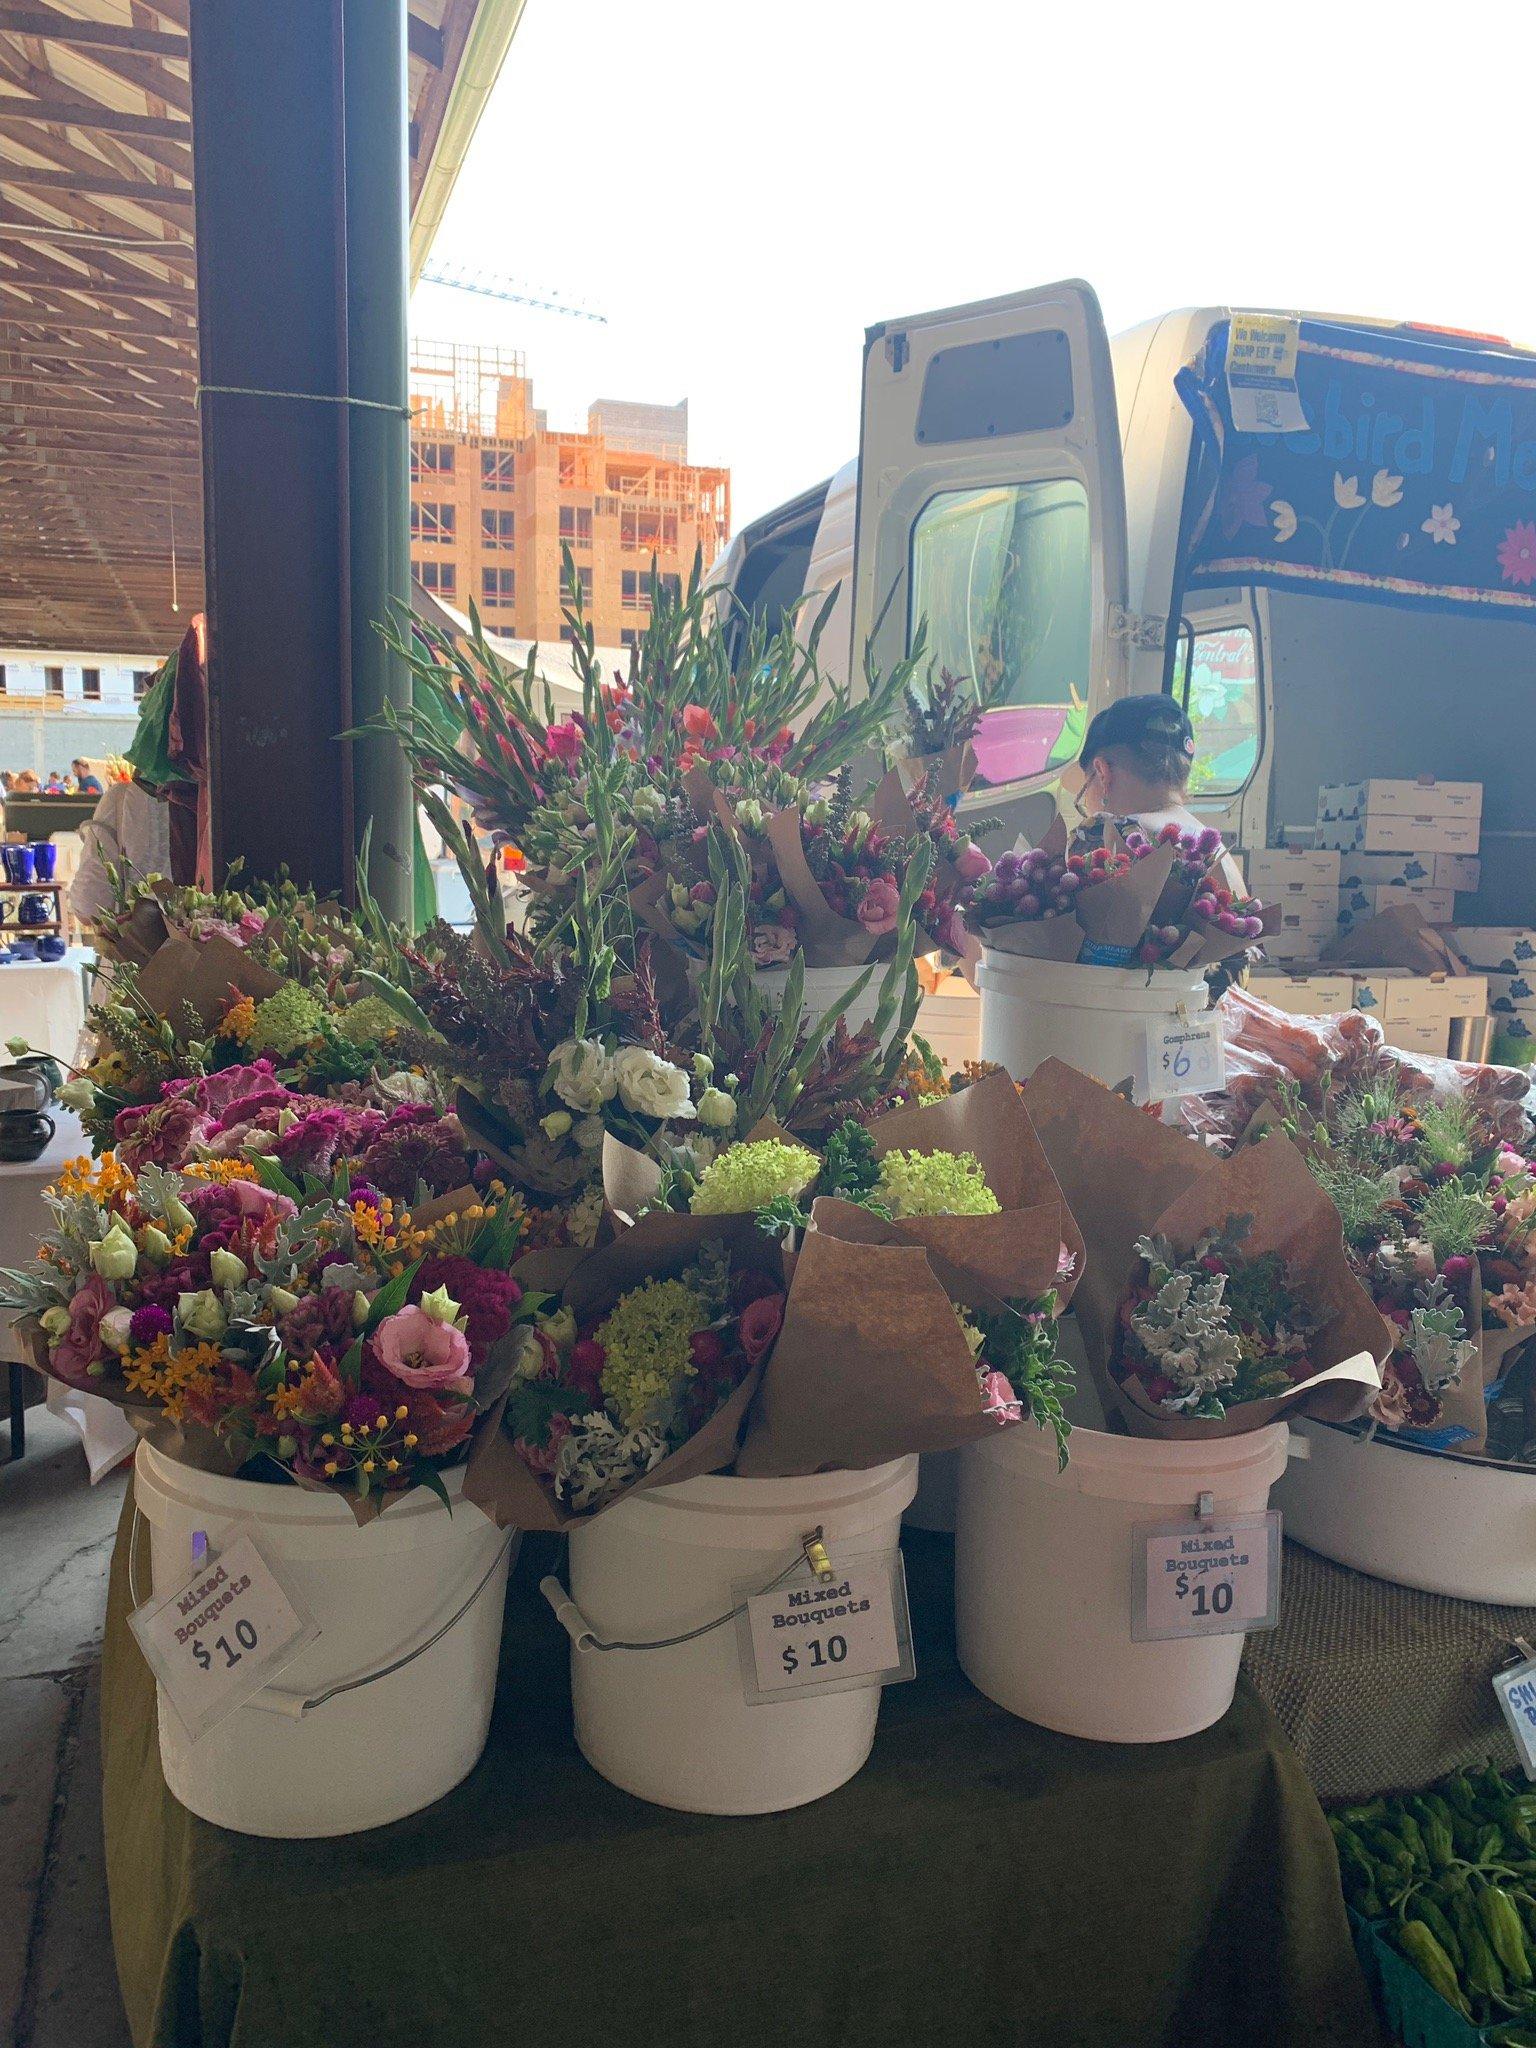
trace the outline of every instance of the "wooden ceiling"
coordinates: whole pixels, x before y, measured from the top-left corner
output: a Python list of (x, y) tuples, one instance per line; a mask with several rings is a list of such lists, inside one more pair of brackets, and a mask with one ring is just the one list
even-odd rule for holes
[[(0, 0), (0, 646), (162, 655), (177, 641), (203, 596), (191, 107), (187, 0)], [(454, 72), (481, 0), (410, 0), (411, 202), (415, 207), (452, 92)]]

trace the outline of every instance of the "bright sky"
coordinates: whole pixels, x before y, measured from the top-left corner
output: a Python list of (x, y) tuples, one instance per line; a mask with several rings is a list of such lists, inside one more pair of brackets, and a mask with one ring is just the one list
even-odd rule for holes
[(1094, 0), (1058, 7), (1022, 0), (530, 0), (433, 251), (556, 290), (608, 314), (604, 327), (428, 286), (417, 290), (411, 318), (421, 336), (495, 341), (522, 349), (553, 426), (583, 426), (591, 398), (690, 399), (693, 458), (731, 465), (737, 526), (824, 476), (857, 450), (861, 335), (875, 321), (1081, 275), (1097, 289), (1111, 333), (1179, 305), (1237, 303), (1420, 319), (1536, 341), (1536, 287), (1524, 242), (1531, 177), (1529, 126), (1513, 81), (1536, 48), (1527, 0), (1497, 0), (1442, 15), (1372, 0), (1298, 0), (1263, 8), (1193, 0), (1167, 7)]

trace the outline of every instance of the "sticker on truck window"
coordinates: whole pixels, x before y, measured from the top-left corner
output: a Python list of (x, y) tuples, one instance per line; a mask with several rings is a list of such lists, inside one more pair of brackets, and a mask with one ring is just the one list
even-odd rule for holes
[(1305, 430), (1307, 421), (1299, 396), (1296, 373), (1300, 320), (1272, 315), (1234, 313), (1230, 321), (1226, 366), (1226, 374), (1233, 429), (1240, 433), (1287, 433)]

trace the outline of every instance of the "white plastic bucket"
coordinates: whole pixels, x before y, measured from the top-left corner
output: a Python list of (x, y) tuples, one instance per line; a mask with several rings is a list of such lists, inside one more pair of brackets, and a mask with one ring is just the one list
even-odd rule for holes
[[(878, 1006), (881, 987), (887, 968), (885, 963), (876, 963), (869, 968), (857, 966), (807, 967), (804, 973), (803, 1014), (808, 1022), (814, 1022), (836, 1006), (865, 972), (871, 977), (863, 993), (844, 1013), (845, 1026), (851, 1033), (872, 1022)], [(788, 969), (758, 968), (754, 977), (759, 989), (774, 1008), (781, 1006), (788, 973)]]
[(1208, 1007), (1208, 988), (1201, 973), (1182, 970), (1103, 967), (1028, 958), (984, 948), (978, 971), (981, 1059), (1001, 1065), (1017, 1080), (1025, 1082), (1045, 1059), (1054, 1057), (1113, 1088), (1129, 1078), (1136, 1101), (1147, 1100), (1147, 1026), (1176, 1021), (1181, 1008), (1193, 1015)]
[[(666, 1649), (572, 1649), (572, 1690), (576, 1738), (587, 1761), (610, 1782), (648, 1801), (684, 1811), (737, 1815), (785, 1810), (824, 1797), (857, 1773), (871, 1749), (880, 1701), (878, 1686), (753, 1706), (745, 1702), (737, 1622), (730, 1622)], [(856, 1556), (896, 1549), (902, 1512), (916, 1489), (917, 1459), (908, 1457), (870, 1469), (779, 1480), (712, 1476), (636, 1493), (594, 1522), (570, 1530), (571, 1596), (585, 1623), (602, 1640), (643, 1643), (687, 1633), (731, 1612), (742, 1588), (764, 1588), (795, 1560), (803, 1538), (819, 1526), (834, 1568)]]
[(1058, 1473), (1054, 1436), (1025, 1423), (975, 1443), (961, 1460), (956, 1532), (956, 1621), (959, 1662), (974, 1685), (1006, 1710), (1052, 1730), (1101, 1741), (1152, 1742), (1189, 1736), (1215, 1723), (1231, 1704), (1242, 1652), (1242, 1635), (1145, 1643), (1131, 1641), (1134, 1528), (1191, 1515), (1202, 1491), (1213, 1494), (1216, 1516), (1262, 1511), (1288, 1456), (1285, 1424), (1211, 1442), (1165, 1442), (1073, 1429), (1069, 1467)]
[(1536, 1606), (1536, 1470), (1397, 1442), (1378, 1435), (1368, 1440), (1339, 1425), (1303, 1419), (1294, 1424), (1308, 1455), (1294, 1459), (1276, 1492), (1288, 1535), (1324, 1557), (1387, 1581), (1438, 1594), (1489, 1604)]
[(934, 992), (923, 998), (914, 1026), (915, 1032), (926, 1040), (951, 1071), (958, 1072), (969, 1062), (981, 1058), (981, 1005), (979, 996), (959, 974), (946, 976)]
[[(269, 1837), (324, 1837), (356, 1832), (405, 1817), (445, 1795), (472, 1769), (484, 1748), (496, 1683), (507, 1572), (517, 1544), (461, 1496), (462, 1468), (442, 1475), (455, 1508), (451, 1516), (429, 1490), (419, 1487), (363, 1528), (337, 1495), (210, 1475), (175, 1462), (142, 1441), (135, 1456), (135, 1502), (150, 1525), (153, 1590), (163, 1596), (191, 1575), (193, 1533), (204, 1531), (215, 1554), (239, 1534), (249, 1534), (322, 1631), (266, 1688), (192, 1742), (168, 1702), (159, 1701), (160, 1752), (167, 1787), (193, 1813), (228, 1829)], [(299, 1702), (407, 1656), (457, 1613), (488, 1572), (491, 1576), (469, 1608), (432, 1648), (394, 1672), (298, 1714)]]

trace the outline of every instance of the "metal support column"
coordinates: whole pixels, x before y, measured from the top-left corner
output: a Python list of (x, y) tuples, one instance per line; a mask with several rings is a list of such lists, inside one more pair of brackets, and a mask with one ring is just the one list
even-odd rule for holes
[[(408, 433), (405, 419), (404, 0), (221, 0), (191, 9), (191, 70), (199, 145), (195, 170), (208, 616), (213, 855), (217, 874), (236, 856), (257, 876), (286, 865), (301, 882), (351, 894), (354, 846), (372, 815), (375, 888), (391, 911), (409, 903), (409, 804), (403, 767), (335, 737), (402, 685), (378, 653), (373, 623), (408, 586)], [(400, 412), (332, 402), (352, 392)]]

